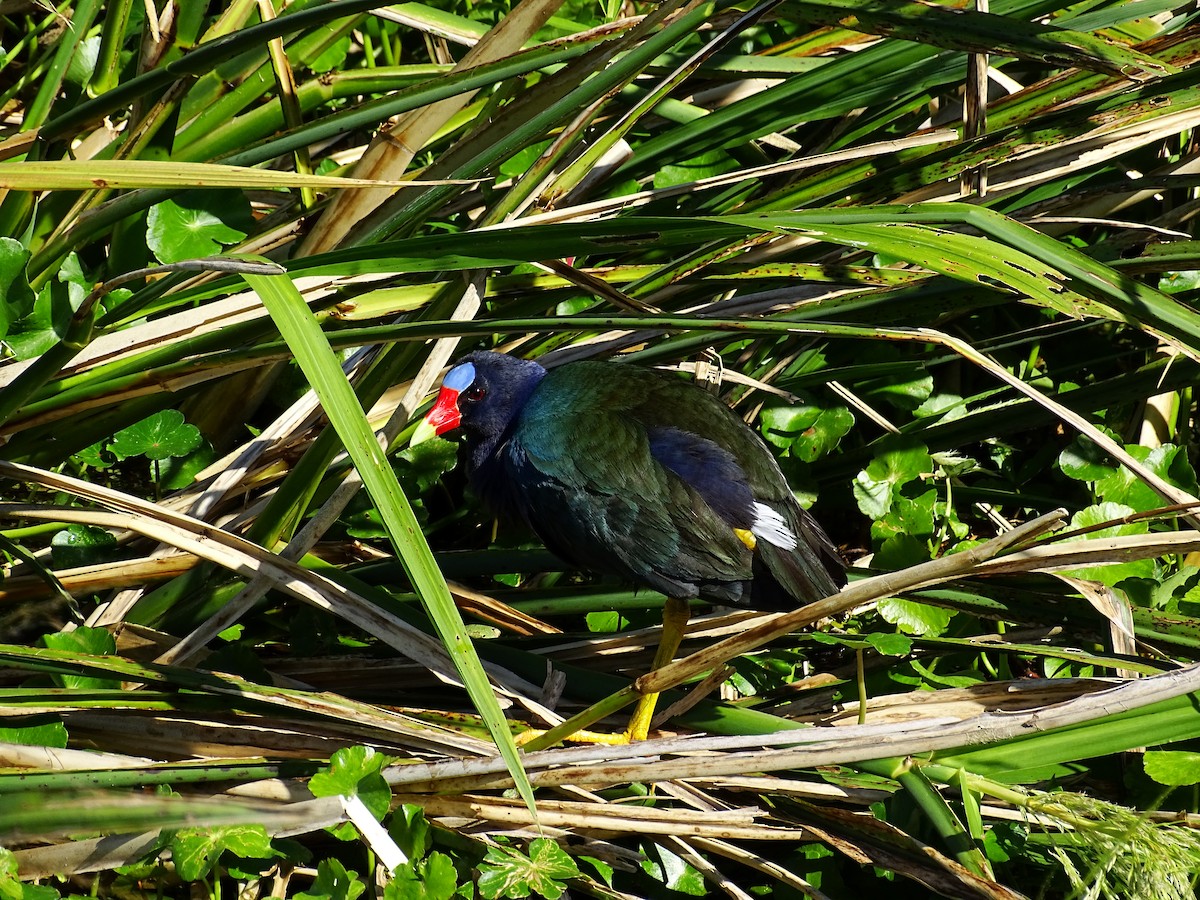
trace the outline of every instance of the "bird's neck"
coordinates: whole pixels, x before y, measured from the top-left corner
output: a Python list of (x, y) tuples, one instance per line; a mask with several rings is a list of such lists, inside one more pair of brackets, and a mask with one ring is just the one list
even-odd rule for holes
[(511, 437), (507, 434), (489, 438), (473, 447), (468, 447), (469, 456), (468, 480), (474, 493), (493, 514), (502, 520), (515, 521), (520, 518), (520, 509), (515, 491), (517, 487), (507, 468), (506, 456)]
[(503, 441), (507, 440), (507, 433), (485, 436), (469, 447), (470, 460), (469, 473), (473, 482), (489, 482), (495, 478), (500, 464), (498, 456), (498, 452)]
[(502, 414), (483, 423), (484, 427), (471, 434), (468, 441), (469, 465), (468, 473), (473, 488), (488, 505), (498, 512), (504, 512), (510, 504), (507, 494), (508, 482), (504, 468), (505, 445), (510, 441), (520, 422), (524, 407), (546, 374), (542, 366), (530, 363), (522, 378), (509, 386), (509, 393)]

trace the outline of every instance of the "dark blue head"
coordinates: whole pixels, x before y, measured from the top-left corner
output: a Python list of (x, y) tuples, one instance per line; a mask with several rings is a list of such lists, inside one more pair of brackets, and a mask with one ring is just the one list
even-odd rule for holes
[(461, 358), (445, 377), (439, 397), (425, 420), (439, 435), (461, 428), (465, 435), (473, 462), (477, 468), (494, 450), (518, 415), (534, 389), (547, 372), (539, 363), (492, 352), (476, 352)]

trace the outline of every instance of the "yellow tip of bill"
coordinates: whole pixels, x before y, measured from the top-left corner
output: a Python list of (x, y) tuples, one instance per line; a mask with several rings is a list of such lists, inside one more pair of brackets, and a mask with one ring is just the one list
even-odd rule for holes
[(411, 437), (409, 442), (409, 446), (415, 446), (428, 440), (436, 436), (436, 428), (424, 419), (422, 419), (418, 424)]

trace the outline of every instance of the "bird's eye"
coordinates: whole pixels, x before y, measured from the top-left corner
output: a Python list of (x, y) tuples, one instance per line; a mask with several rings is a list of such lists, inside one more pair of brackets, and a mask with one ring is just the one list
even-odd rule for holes
[(463, 394), (463, 398), (471, 402), (477, 402), (485, 396), (485, 390), (482, 386), (474, 385), (465, 390)]

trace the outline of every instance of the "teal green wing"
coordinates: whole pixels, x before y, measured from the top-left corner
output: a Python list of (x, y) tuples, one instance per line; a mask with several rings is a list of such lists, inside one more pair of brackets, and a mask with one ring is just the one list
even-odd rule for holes
[[(814, 518), (799, 505), (774, 456), (758, 436), (717, 397), (681, 379), (644, 372), (635, 389), (634, 378), (624, 388), (633, 398), (627, 415), (650, 425), (654, 455), (698, 491), (727, 523), (750, 531), (755, 538), (755, 575), (751, 595), (745, 602), (755, 608), (783, 609), (836, 593), (845, 582), (844, 565), (834, 545)], [(710, 444), (729, 454), (724, 459)], [(748, 515), (751, 525), (742, 524)]]
[(636, 409), (646, 401), (645, 390), (653, 390), (659, 378), (631, 368), (632, 378), (623, 377), (625, 366), (600, 364), (577, 364), (546, 376), (505, 451), (510, 475), (521, 487), (517, 501), (521, 513), (552, 551), (582, 566), (624, 574), (675, 597), (703, 596), (736, 603), (752, 575), (753, 561), (751, 550), (693, 486), (662, 464), (652, 452), (654, 429)]

